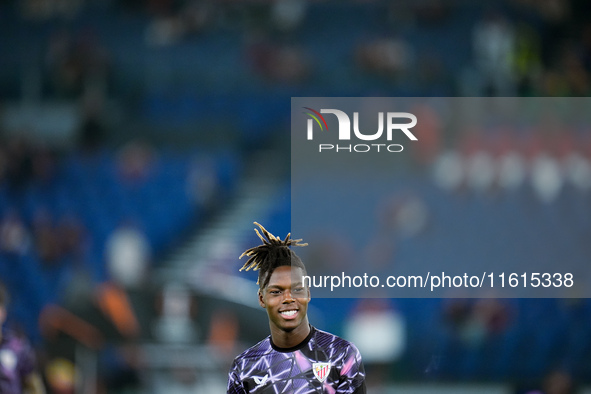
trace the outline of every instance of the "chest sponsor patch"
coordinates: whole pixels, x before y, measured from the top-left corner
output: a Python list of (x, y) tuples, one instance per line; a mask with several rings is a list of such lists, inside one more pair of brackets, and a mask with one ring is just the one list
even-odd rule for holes
[(269, 377), (267, 373), (263, 378), (255, 376), (253, 378), (258, 387), (263, 386), (265, 385)]

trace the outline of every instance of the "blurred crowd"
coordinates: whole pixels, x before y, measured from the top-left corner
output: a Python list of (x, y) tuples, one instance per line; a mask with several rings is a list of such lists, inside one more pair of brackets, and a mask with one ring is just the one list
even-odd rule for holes
[(434, 181), (442, 188), (456, 193), (469, 192), (490, 196), (501, 195), (529, 187), (538, 201), (550, 203), (556, 200), (564, 190), (573, 190), (583, 196), (591, 189), (591, 179), (590, 140), (586, 130), (581, 133), (576, 133), (563, 128), (557, 133), (544, 135), (540, 132), (531, 133), (507, 132), (488, 133), (484, 132), (466, 133), (462, 135), (457, 149), (442, 152), (435, 161), (433, 168)]
[[(349, 1), (341, 5), (307, 0), (255, 1), (251, 2), (188, 0), (181, 1), (159, 0), (122, 0), (108, 2), (99, 8), (117, 14), (122, 12), (144, 18), (144, 26), (141, 39), (146, 48), (180, 48), (200, 52), (207, 35), (228, 34), (234, 41), (224, 49), (228, 52), (218, 59), (220, 72), (226, 72), (229, 53), (238, 52), (234, 58), (240, 62), (228, 78), (233, 84), (253, 88), (247, 81), (255, 75), (269, 91), (286, 86), (311, 89), (319, 86), (329, 93), (349, 86), (360, 95), (375, 92), (386, 95), (388, 91), (427, 94), (435, 87), (440, 87), (439, 96), (586, 96), (590, 91), (591, 53), (591, 11), (587, 2), (580, 0), (563, 0), (486, 2), (477, 5), (462, 1), (429, 0), (414, 4), (379, 1)], [(114, 87), (119, 95), (124, 94), (113, 81), (124, 79), (130, 71), (118, 54), (114, 54), (108, 33), (101, 24), (91, 22), (76, 27), (68, 22), (84, 15), (98, 3), (88, 0), (25, 0), (17, 2), (24, 18), (32, 22), (64, 20), (54, 26), (44, 45), (43, 62), (44, 90), (57, 97), (74, 97), (86, 90), (104, 91)], [(318, 13), (333, 13), (333, 8), (342, 19), (318, 19)], [(319, 42), (310, 42), (310, 37), (323, 35), (325, 49), (319, 51)], [(195, 84), (186, 70), (177, 70), (190, 84)], [(449, 30), (449, 38), (445, 40), (437, 32), (443, 29)], [(173, 56), (166, 67), (175, 70)], [(203, 52), (203, 60), (214, 54)], [(200, 89), (198, 84), (184, 88)], [(334, 31), (341, 31), (341, 37), (334, 36)], [(362, 22), (355, 28), (355, 18)]]
[[(65, 394), (75, 391), (74, 342), (102, 352), (100, 366), (113, 366), (100, 371), (100, 391), (137, 387), (140, 358), (134, 345), (114, 350), (103, 343), (112, 338), (132, 345), (143, 335), (132, 295), (145, 289), (153, 262), (179, 238), (185, 227), (166, 221), (175, 215), (187, 220), (188, 212), (170, 213), (159, 205), (182, 206), (184, 199), (205, 217), (223, 208), (224, 187), (219, 162), (232, 161), (212, 155), (195, 155), (178, 166), (163, 159), (160, 145), (142, 139), (126, 141), (101, 159), (104, 147), (125, 139), (127, 127), (111, 130), (104, 126), (114, 117), (107, 105), (110, 100), (130, 118), (148, 117), (153, 108), (141, 112), (142, 102), (152, 94), (160, 97), (168, 125), (179, 122), (175, 94), (202, 95), (223, 110), (199, 115), (214, 124), (240, 117), (246, 130), (258, 130), (268, 102), (261, 100), (262, 114), (253, 117), (251, 104), (261, 98), (261, 91), (284, 101), (286, 115), (290, 96), (376, 95), (507, 96), (588, 96), (591, 91), (591, 3), (586, 0), (515, 0), (478, 2), (433, 0), (397, 2), (378, 0), (324, 1), (302, 0), (254, 1), (233, 0), (3, 0), (0, 33), (7, 43), (15, 37), (26, 47), (4, 49), (0, 79), (0, 102), (57, 100), (73, 103), (81, 115), (73, 145), (58, 149), (7, 136), (0, 144), (0, 261), (3, 275), (21, 278), (32, 272), (43, 272), (43, 278), (22, 288), (12, 283), (19, 312), (8, 321), (23, 326), (35, 344), (48, 346), (41, 360), (50, 392)], [(549, 206), (567, 189), (585, 196), (591, 188), (591, 140), (587, 131), (561, 124), (535, 124), (531, 130), (448, 130), (444, 117), (427, 104), (414, 108), (420, 119), (420, 142), (412, 148), (413, 166), (430, 173), (435, 184), (454, 195), (498, 196), (530, 185), (536, 199)], [(188, 289), (173, 282), (150, 296), (149, 330), (157, 340), (181, 343), (198, 339), (214, 344), (228, 358), (236, 350), (239, 326), (237, 313), (218, 311), (200, 333), (194, 323), (196, 303)], [(385, 302), (361, 302), (345, 317), (337, 317), (340, 330), (357, 339), (376, 378), (387, 380), (393, 366), (408, 355), (409, 322), (404, 312)], [(439, 305), (433, 321), (447, 329), (444, 344), (466, 348), (467, 359), (494, 339), (509, 333), (523, 310), (498, 300), (453, 300)], [(376, 237), (359, 253), (383, 270), (396, 258), (398, 245), (391, 238), (411, 239), (425, 233), (433, 219), (427, 202), (420, 196), (412, 193), (387, 198), (377, 209)], [(310, 259), (332, 268), (356, 265), (349, 242), (327, 234), (310, 253)], [(541, 383), (544, 394), (572, 393), (574, 382), (568, 371), (550, 370)], [(74, 173), (81, 207), (88, 203), (89, 216), (67, 206), (65, 173)], [(150, 211), (161, 227), (146, 226), (137, 213)], [(195, 381), (189, 370), (178, 368), (175, 382)], [(56, 189), (59, 210), (50, 209), (44, 197), (53, 196)], [(129, 32), (110, 32), (116, 18)], [(175, 189), (168, 175), (183, 170)], [(247, 96), (241, 105), (230, 106), (232, 96)], [(382, 346), (364, 340), (369, 330)], [(4, 122), (0, 124), (1, 133), (15, 135)], [(283, 118), (269, 129), (274, 130), (286, 126)], [(193, 130), (188, 133), (215, 134), (215, 130)], [(440, 370), (439, 360), (426, 368)], [(114, 169), (110, 176), (90, 177)], [(170, 130), (163, 126), (162, 141)], [(132, 218), (119, 213), (133, 210)], [(22, 301), (24, 292), (33, 302)]]
[[(219, 171), (219, 159), (213, 154), (182, 154), (165, 157), (144, 141), (132, 141), (113, 152), (100, 145), (90, 150), (82, 143), (78, 152), (65, 152), (20, 139), (5, 138), (0, 153), (3, 163), (0, 182), (0, 276), (12, 293), (14, 301), (8, 308), (7, 326), (28, 337), (37, 348), (40, 371), (50, 393), (68, 394), (80, 391), (76, 376), (85, 376), (85, 382), (101, 392), (138, 388), (138, 354), (133, 344), (140, 338), (171, 335), (146, 328), (158, 314), (156, 290), (148, 277), (155, 261), (184, 234), (186, 226), (196, 219), (195, 212), (213, 212), (224, 198)], [(146, 196), (139, 193), (168, 193), (180, 209), (181, 217), (159, 203), (158, 195), (153, 196), (157, 205), (131, 211), (130, 206), (146, 205)], [(160, 221), (161, 230), (146, 222), (154, 213), (141, 215), (143, 209), (155, 209), (170, 217)], [(80, 352), (89, 352), (86, 357), (100, 357), (90, 370), (80, 371)], [(107, 200), (129, 200), (131, 205), (120, 211), (114, 205), (105, 203), (97, 193)], [(175, 300), (167, 302), (162, 314), (169, 315)], [(153, 305), (133, 298), (134, 294), (152, 301)], [(138, 316), (138, 305), (148, 311)], [(167, 167), (178, 169), (173, 175)], [(88, 204), (95, 196), (97, 203)], [(98, 373), (96, 380), (88, 377)], [(121, 343), (123, 348), (112, 346)]]

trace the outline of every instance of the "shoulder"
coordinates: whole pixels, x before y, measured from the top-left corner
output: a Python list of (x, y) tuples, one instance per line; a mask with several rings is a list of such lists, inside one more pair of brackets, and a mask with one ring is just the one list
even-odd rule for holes
[(358, 351), (354, 344), (338, 336), (328, 332), (314, 328), (315, 332), (314, 337), (314, 342), (316, 346), (323, 348), (330, 348), (337, 351), (349, 351), (358, 352)]
[(31, 346), (29, 342), (25, 337), (17, 335), (13, 332), (9, 330), (4, 330), (2, 333), (2, 339), (0, 347), (4, 349), (10, 349), (18, 353), (22, 352), (26, 352), (31, 350)]
[(270, 336), (269, 336), (243, 352), (234, 359), (234, 367), (238, 367), (242, 364), (247, 363), (252, 360), (257, 360), (262, 357), (268, 354), (272, 349), (270, 340)]

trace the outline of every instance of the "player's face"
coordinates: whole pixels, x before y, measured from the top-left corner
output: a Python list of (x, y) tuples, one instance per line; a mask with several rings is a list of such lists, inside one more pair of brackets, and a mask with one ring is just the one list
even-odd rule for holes
[(267, 286), (263, 289), (259, 291), (259, 304), (266, 309), (270, 320), (271, 326), (279, 329), (283, 331), (289, 332), (299, 327), (307, 328), (308, 324), (307, 313), (307, 307), (310, 300), (310, 294), (309, 289), (303, 286), (303, 273), (301, 268), (297, 267), (282, 266), (275, 269), (272, 273)]

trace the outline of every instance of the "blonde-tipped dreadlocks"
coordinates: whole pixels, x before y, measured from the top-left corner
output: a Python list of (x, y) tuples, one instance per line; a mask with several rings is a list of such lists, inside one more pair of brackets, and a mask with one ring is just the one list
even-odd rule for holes
[(301, 268), (305, 273), (305, 268), (301, 260), (290, 248), (290, 246), (307, 246), (307, 243), (301, 243), (302, 239), (291, 239), (291, 233), (288, 234), (284, 240), (282, 240), (267, 231), (263, 226), (256, 222), (254, 222), (260, 229), (263, 235), (255, 228), (256, 233), (263, 243), (263, 244), (249, 249), (242, 253), (240, 257), (247, 256), (251, 257), (247, 261), (239, 271), (252, 269), (255, 271), (259, 270), (257, 284), (259, 284), (260, 288), (264, 288), (268, 283), (270, 276), (274, 269), (280, 266), (296, 266)]

